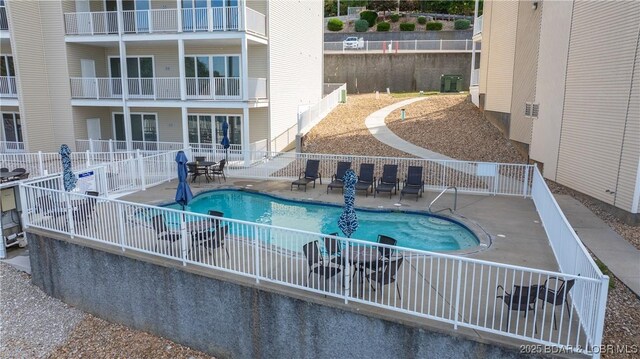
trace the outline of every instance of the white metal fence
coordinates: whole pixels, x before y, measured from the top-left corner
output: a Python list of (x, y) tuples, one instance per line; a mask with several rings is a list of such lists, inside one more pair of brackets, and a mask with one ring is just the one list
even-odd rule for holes
[(237, 31), (245, 30), (262, 36), (266, 35), (266, 16), (246, 6), (246, 21), (243, 21), (243, 7), (233, 6), (224, 7), (169, 9), (132, 10), (122, 10), (122, 24), (120, 29), (117, 11), (84, 12), (68, 13), (64, 14), (66, 35), (118, 34), (120, 30), (125, 34), (140, 34), (163, 33)]
[(328, 53), (386, 53), (417, 52), (472, 52), (472, 40), (468, 39), (466, 40), (400, 40), (378, 41), (367, 40), (362, 42), (362, 46), (354, 47), (347, 46), (346, 42), (324, 42), (324, 51)]
[(483, 23), (483, 17), (482, 15), (476, 18), (475, 17), (473, 28), (473, 35), (474, 35), (482, 33)]
[(180, 150), (185, 146), (181, 143), (177, 142), (147, 141), (130, 141), (130, 148), (127, 147), (127, 141), (121, 140), (115, 140), (111, 139), (107, 140), (92, 140), (94, 139), (84, 140), (76, 139), (76, 150), (79, 152), (83, 152), (87, 151), (92, 152), (99, 152), (110, 153), (134, 151), (140, 150), (145, 155), (148, 153), (155, 153), (159, 151), (169, 151)]
[[(24, 184), (20, 187), (24, 226), (44, 229), (110, 245), (125, 251), (133, 250), (175, 260), (179, 262), (254, 278), (258, 282), (270, 282), (305, 291), (342, 299), (345, 303), (356, 302), (450, 324), (455, 328), (462, 327), (598, 356), (593, 350), (600, 343), (603, 321), (599, 320), (606, 304), (607, 278), (560, 273), (417, 250), (255, 223), (215, 217), (170, 209), (64, 192), (59, 181), (48, 180)], [(333, 274), (321, 278), (311, 272), (315, 262), (330, 263), (330, 249), (324, 250), (326, 242), (334, 242), (340, 254), (333, 262)], [(510, 311), (508, 304), (523, 299), (529, 310)], [(562, 283), (573, 282), (575, 288), (581, 288), (580, 297), (566, 286), (562, 287)], [(513, 301), (504, 297), (505, 291), (514, 295)], [(518, 287), (523, 291), (522, 295), (514, 294)], [(145, 165), (142, 172), (151, 168)], [(570, 300), (563, 301), (571, 293)]]
[[(299, 135), (303, 135), (316, 125), (343, 101), (346, 101), (346, 84), (341, 84), (327, 95), (323, 97), (321, 101), (315, 104), (306, 106), (299, 106), (297, 128)], [(335, 85), (333, 84), (325, 84), (325, 88), (329, 85)]]
[(16, 141), (0, 141), (0, 153), (11, 152), (23, 152), (25, 149), (24, 142)]

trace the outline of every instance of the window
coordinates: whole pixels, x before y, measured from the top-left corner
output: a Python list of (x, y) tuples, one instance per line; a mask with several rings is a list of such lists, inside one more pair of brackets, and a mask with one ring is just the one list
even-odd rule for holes
[(228, 136), (231, 144), (241, 144), (242, 139), (241, 136), (242, 122), (240, 116), (235, 116), (215, 115), (216, 129), (216, 143), (220, 143), (222, 141), (223, 135), (222, 127), (225, 120), (226, 120), (229, 126), (228, 129)]
[[(15, 77), (15, 71), (14, 67), (13, 58), (11, 55), (0, 55), (0, 77)], [(0, 81), (0, 93), (5, 94), (17, 94), (17, 90), (15, 78), (8, 78)]]
[[(131, 140), (134, 141), (134, 149), (153, 150), (157, 148), (158, 135), (157, 130), (157, 118), (156, 114), (144, 113), (130, 113), (131, 133)], [(126, 141), (126, 134), (124, 116), (122, 113), (113, 113), (113, 129), (116, 141)]]
[(211, 96), (211, 87), (215, 88), (215, 96), (223, 97), (226, 96), (240, 96), (240, 57), (237, 55), (216, 55), (214, 56), (205, 55), (201, 56), (185, 56), (185, 72), (188, 96), (207, 97)]
[[(154, 68), (153, 57), (127, 57), (126, 62), (127, 74), (128, 78), (127, 83), (130, 95), (141, 95), (152, 96), (154, 93), (154, 86), (152, 78), (154, 77)], [(122, 93), (120, 82), (122, 76), (120, 66), (120, 57), (110, 57), (109, 62), (110, 74), (112, 79), (111, 81), (112, 93), (116, 95), (121, 95)]]
[(9, 142), (23, 142), (20, 119), (19, 113), (2, 113), (2, 118), (3, 124), (2, 128), (3, 140)]
[(188, 115), (188, 127), (189, 141), (190, 143), (207, 144), (214, 144), (213, 139), (213, 135), (212, 120), (211, 115)]

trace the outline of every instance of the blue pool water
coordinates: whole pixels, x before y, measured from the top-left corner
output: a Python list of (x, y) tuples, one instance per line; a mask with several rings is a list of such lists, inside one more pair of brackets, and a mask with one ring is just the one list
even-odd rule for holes
[[(288, 200), (262, 194), (237, 190), (217, 190), (203, 193), (195, 197), (186, 210), (193, 212), (206, 214), (209, 210), (217, 210), (224, 213), (224, 217), (325, 234), (337, 232), (342, 236), (337, 224), (342, 208), (338, 206)], [(479, 242), (476, 236), (464, 226), (452, 220), (437, 216), (415, 213), (391, 212), (364, 210), (356, 208), (359, 224), (358, 230), (351, 237), (376, 243), (378, 234), (385, 234), (398, 240), (397, 246), (430, 251), (449, 251), (469, 248), (477, 246)], [(178, 204), (172, 204), (166, 207), (181, 209)]]

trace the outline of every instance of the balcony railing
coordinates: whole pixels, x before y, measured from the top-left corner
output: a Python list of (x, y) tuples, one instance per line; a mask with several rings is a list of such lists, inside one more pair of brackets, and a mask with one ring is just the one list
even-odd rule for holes
[[(228, 100), (242, 100), (242, 79), (238, 77), (217, 77), (215, 78), (185, 78), (187, 99)], [(129, 78), (126, 82), (128, 89), (128, 99), (178, 100), (181, 99), (180, 88), (180, 78), (176, 77), (168, 78)], [(71, 96), (75, 99), (120, 99), (123, 95), (122, 82), (120, 78), (71, 78)], [(267, 98), (266, 78), (249, 78), (249, 90), (248, 99), (254, 99)], [(2, 82), (0, 77), (0, 88)]]
[(8, 141), (0, 141), (0, 151), (1, 153), (14, 152), (24, 152), (25, 149), (24, 142)]
[[(246, 25), (242, 20), (242, 7), (230, 7), (175, 9), (127, 10), (122, 12), (122, 33), (129, 34), (170, 33), (189, 32), (246, 31), (264, 36), (266, 32), (266, 22), (265, 15), (246, 7), (247, 13)], [(65, 13), (65, 27), (67, 35), (118, 34), (118, 13), (113, 11), (107, 12)]]
[(17, 98), (17, 93), (16, 76), (0, 76), (0, 97), (5, 98)]
[(483, 17), (482, 15), (476, 18), (475, 18), (473, 30), (473, 35), (481, 34), (482, 33), (483, 23)]

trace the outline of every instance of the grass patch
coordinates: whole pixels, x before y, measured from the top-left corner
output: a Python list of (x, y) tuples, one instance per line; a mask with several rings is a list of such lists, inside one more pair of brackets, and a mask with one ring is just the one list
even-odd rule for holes
[(606, 265), (602, 261), (597, 258), (594, 258), (596, 264), (604, 275), (606, 275), (610, 277), (609, 284), (609, 289), (611, 289), (615, 288), (615, 281), (613, 280), (613, 276), (612, 274)]

